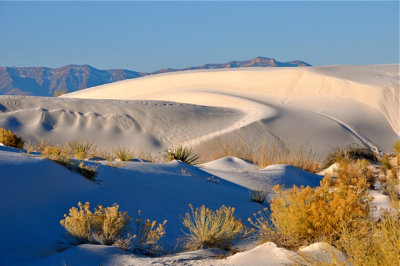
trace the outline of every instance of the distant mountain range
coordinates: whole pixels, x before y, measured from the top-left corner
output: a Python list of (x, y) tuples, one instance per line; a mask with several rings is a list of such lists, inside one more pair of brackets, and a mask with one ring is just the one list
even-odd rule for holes
[(36, 67), (0, 67), (0, 95), (21, 95), (50, 96), (65, 92), (71, 92), (91, 87), (122, 80), (136, 78), (144, 76), (163, 73), (189, 70), (204, 69), (239, 68), (240, 67), (295, 67), (312, 66), (305, 62), (301, 61), (279, 62), (272, 58), (260, 57), (253, 58), (255, 59), (244, 61), (233, 61), (222, 64), (206, 64), (201, 66), (191, 67), (180, 69), (167, 68), (149, 73), (120, 69), (100, 70), (88, 65), (69, 65), (58, 68)]

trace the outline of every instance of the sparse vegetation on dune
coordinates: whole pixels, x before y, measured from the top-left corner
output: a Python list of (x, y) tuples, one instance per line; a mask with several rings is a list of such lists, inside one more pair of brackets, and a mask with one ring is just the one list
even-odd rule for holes
[(72, 159), (72, 155), (69, 149), (66, 145), (62, 146), (58, 145), (51, 145), (43, 142), (38, 146), (41, 152), (41, 156), (45, 158), (53, 161), (67, 168), (72, 171), (76, 172), (80, 174), (86, 178), (92, 181), (96, 181), (97, 170), (98, 166), (82, 161), (77, 161)]
[(289, 164), (310, 172), (317, 172), (319, 169), (318, 160), (319, 162), (319, 157), (309, 146), (304, 144), (294, 145), (291, 141), (287, 141), (287, 143), (280, 142), (274, 139), (264, 139), (259, 142), (254, 142), (239, 136), (234, 137), (220, 137), (202, 142), (195, 148), (200, 157), (201, 161), (210, 161), (229, 156), (234, 156), (254, 163), (260, 168), (275, 164)]
[(17, 133), (12, 132), (11, 130), (7, 130), (3, 128), (0, 128), (0, 143), (4, 144), (3, 145), (16, 148), (21, 149), (25, 146), (24, 145), (25, 142), (22, 137), (18, 136)]

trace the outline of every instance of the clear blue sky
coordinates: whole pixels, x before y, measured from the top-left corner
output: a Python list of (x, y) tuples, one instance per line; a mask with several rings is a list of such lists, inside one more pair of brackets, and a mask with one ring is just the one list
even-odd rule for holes
[(233, 60), (245, 60), (260, 56), (273, 57), (280, 61), (303, 60), (315, 65), (350, 64), (360, 65), (369, 64), (399, 63), (399, 2), (390, 2), (0, 2), (0, 66), (40, 66), (57, 67), (68, 64), (89, 64), (100, 69), (115, 68), (125, 68), (140, 71), (152, 71), (166, 67), (183, 67), (199, 65), (207, 63), (221, 63)]

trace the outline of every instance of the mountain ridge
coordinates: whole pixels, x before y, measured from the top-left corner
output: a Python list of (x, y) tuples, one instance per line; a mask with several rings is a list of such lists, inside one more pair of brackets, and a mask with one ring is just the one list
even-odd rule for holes
[(135, 78), (163, 73), (182, 71), (188, 70), (205, 69), (238, 68), (243, 67), (302, 67), (311, 65), (303, 61), (298, 60), (286, 62), (280, 62), (273, 58), (259, 56), (253, 59), (242, 61), (231, 61), (226, 63), (216, 64), (206, 64), (199, 66), (190, 67), (177, 69), (173, 68), (166, 68), (151, 72), (141, 72), (124, 69), (111, 69), (103, 70), (95, 68), (87, 64), (82, 65), (70, 64), (58, 68), (40, 67), (0, 67), (0, 95), (21, 95), (44, 96), (51, 96), (58, 93), (75, 91), (91, 87), (127, 79)]

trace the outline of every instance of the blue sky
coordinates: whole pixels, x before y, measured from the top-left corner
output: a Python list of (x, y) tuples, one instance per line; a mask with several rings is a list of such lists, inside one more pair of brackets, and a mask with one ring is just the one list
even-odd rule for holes
[(100, 69), (115, 68), (125, 68), (140, 71), (153, 71), (166, 67), (174, 67), (178, 68), (213, 63), (221, 63), (233, 60), (245, 60), (260, 56), (273, 57), (280, 61), (303, 60), (315, 65), (350, 64), (358, 65), (392, 63), (399, 63), (399, 5), (398, 1), (386, 2), (270, 2), (0, 2), (0, 66), (40, 66), (57, 67), (68, 64), (89, 64)]

